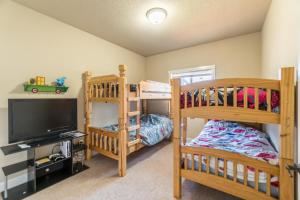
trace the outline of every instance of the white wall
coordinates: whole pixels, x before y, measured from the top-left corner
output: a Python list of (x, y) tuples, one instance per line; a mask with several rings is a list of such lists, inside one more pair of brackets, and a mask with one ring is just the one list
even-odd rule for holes
[[(285, 1), (277, 0), (273, 0), (271, 5), (263, 27), (262, 34), (262, 76), (265, 78), (273, 78), (278, 79), (280, 67), (285, 66), (296, 66), (299, 64), (298, 57), (298, 51), (299, 47), (297, 42), (299, 37), (299, 33), (298, 31), (299, 27), (298, 23), (299, 13), (300, 4), (298, 0), (289, 0)], [(279, 138), (278, 129), (275, 125), (271, 125), (266, 127), (272, 137), (273, 140), (277, 147), (279, 147)]]
[[(216, 78), (241, 77), (260, 77), (261, 65), (261, 34), (259, 33), (250, 34), (241, 36), (196, 46), (169, 52), (152, 56), (146, 58), (146, 78), (152, 80), (166, 82), (168, 82), (168, 72), (172, 70), (186, 68), (209, 65), (216, 65)], [(188, 133), (189, 137), (193, 137), (198, 134), (204, 123), (200, 120), (194, 119), (192, 120), (188, 120)]]
[(261, 37), (260, 33), (249, 34), (241, 36), (204, 44), (188, 48), (181, 49), (148, 57), (146, 60), (147, 65), (146, 70), (147, 79), (168, 82), (168, 73), (170, 70), (209, 65), (216, 65), (217, 78), (236, 77), (234, 76), (245, 77), (256, 77), (260, 75), (261, 63)]
[[(79, 129), (83, 129), (83, 104), (82, 81), (82, 73), (87, 70), (91, 71), (94, 75), (118, 74), (118, 64), (124, 64), (128, 65), (128, 78), (130, 82), (137, 82), (144, 79), (145, 73), (145, 57), (144, 57), (87, 33), (24, 7), (9, 0), (0, 0), (0, 67), (1, 71), (0, 78), (0, 146), (8, 144), (8, 139), (7, 98), (78, 98), (78, 107)], [(48, 83), (52, 82), (58, 77), (63, 76), (67, 77), (66, 84), (71, 87), (65, 95), (41, 94), (34, 95), (23, 92), (22, 84), (37, 75), (44, 75)], [(25, 154), (19, 154), (5, 157), (0, 152), (0, 167), (25, 158)], [(3, 178), (2, 172), (0, 172), (0, 183)]]
[[(263, 27), (262, 34), (262, 76), (268, 78), (278, 78), (278, 71), (281, 66), (297, 66), (299, 70), (300, 64), (300, 0), (273, 0), (268, 13)], [(279, 135), (278, 126), (274, 125), (269, 125), (265, 127), (267, 131), (271, 135), (273, 140), (279, 149)], [(299, 200), (300, 194), (300, 185), (298, 180), (298, 198)], [(299, 129), (298, 127), (298, 141), (298, 145), (300, 144)], [(298, 146), (298, 161), (300, 159), (300, 150)], [(298, 114), (300, 102), (298, 97)], [(298, 79), (299, 81), (300, 75), (298, 70)], [(298, 126), (300, 121), (298, 115)], [(298, 86), (298, 95), (300, 91)]]

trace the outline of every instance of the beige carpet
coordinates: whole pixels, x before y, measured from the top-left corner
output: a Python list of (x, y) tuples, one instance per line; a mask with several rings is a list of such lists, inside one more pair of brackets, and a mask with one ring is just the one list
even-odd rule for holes
[[(173, 199), (172, 185), (172, 145), (167, 141), (150, 148), (145, 148), (138, 152), (132, 155), (128, 159), (128, 167), (126, 177), (121, 178), (117, 176), (117, 162), (99, 155), (95, 156), (92, 160), (86, 162), (91, 168), (68, 179), (63, 181), (37, 193), (27, 198), (29, 200), (80, 200), (84, 199), (99, 200), (169, 200)], [(183, 180), (183, 200), (227, 200), (238, 199), (231, 196), (190, 181)]]

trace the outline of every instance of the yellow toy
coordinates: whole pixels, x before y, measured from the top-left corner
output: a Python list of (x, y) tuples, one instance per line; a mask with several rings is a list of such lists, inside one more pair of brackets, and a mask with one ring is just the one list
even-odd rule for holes
[(39, 76), (37, 76), (36, 79), (36, 85), (45, 85), (45, 77)]

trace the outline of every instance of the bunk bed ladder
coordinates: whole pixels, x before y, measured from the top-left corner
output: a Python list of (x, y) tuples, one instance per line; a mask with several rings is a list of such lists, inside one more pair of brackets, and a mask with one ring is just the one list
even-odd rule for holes
[[(140, 97), (139, 92), (138, 85), (134, 85), (128, 84), (127, 88), (128, 100), (128, 105), (127, 103), (128, 109), (127, 128), (128, 132), (128, 153), (126, 154), (129, 154), (140, 149), (142, 147), (141, 143), (140, 132), (140, 117), (141, 113), (140, 104)], [(136, 131), (136, 136), (134, 140), (130, 138), (130, 132), (132, 131)], [(136, 120), (136, 124), (132, 125), (131, 124), (130, 119), (134, 117)], [(136, 109), (134, 111), (132, 107)]]

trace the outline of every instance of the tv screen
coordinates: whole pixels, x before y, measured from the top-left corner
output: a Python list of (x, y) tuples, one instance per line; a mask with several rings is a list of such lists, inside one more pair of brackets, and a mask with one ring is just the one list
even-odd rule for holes
[(31, 140), (35, 139), (54, 135), (65, 132), (73, 131), (77, 129), (77, 99), (9, 99), (9, 103), (8, 108), (9, 112), (9, 143), (13, 143), (27, 140)]

